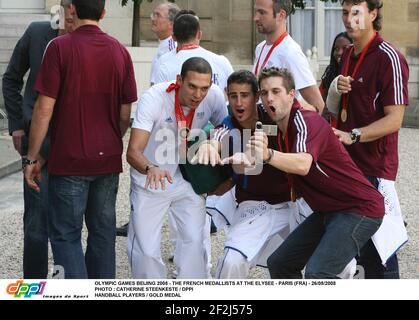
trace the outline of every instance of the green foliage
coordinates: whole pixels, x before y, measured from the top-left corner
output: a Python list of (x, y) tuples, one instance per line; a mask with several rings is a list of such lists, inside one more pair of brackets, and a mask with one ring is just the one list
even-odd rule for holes
[[(122, 6), (126, 6), (129, 0), (122, 0), (121, 2)], [(137, 4), (137, 3), (140, 4), (144, 1), (142, 0), (132, 0), (133, 2)], [(175, 0), (167, 0), (170, 2), (175, 2)], [(149, 2), (153, 2), (153, 0), (146, 0)]]

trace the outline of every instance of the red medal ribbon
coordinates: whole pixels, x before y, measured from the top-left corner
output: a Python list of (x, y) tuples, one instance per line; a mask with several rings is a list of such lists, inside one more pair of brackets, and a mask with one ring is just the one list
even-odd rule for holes
[(177, 48), (176, 51), (177, 53), (183, 50), (190, 50), (194, 49), (199, 48), (199, 45), (195, 44), (190, 44), (188, 45), (184, 45)]
[[(288, 128), (285, 134), (285, 138), (284, 140), (281, 131), (280, 134), (278, 137), (278, 143), (281, 152), (288, 153), (290, 152), (289, 146)], [(296, 194), (295, 193), (293, 182), (293, 178), (292, 178), (291, 174), (287, 173), (286, 176), (287, 176), (288, 184), (290, 191), (290, 196), (292, 201), (295, 202), (297, 198)], [(284, 141), (285, 147), (285, 149), (282, 142), (283, 141)]]
[[(376, 38), (378, 34), (376, 31), (374, 35), (367, 45), (362, 51), (360, 57), (357, 62), (353, 71), (351, 78), (355, 79), (356, 74), (364, 59), (370, 47)], [(354, 50), (354, 46), (353, 46), (349, 49), (349, 53), (346, 59), (343, 72), (345, 77), (348, 76), (349, 72), (350, 63), (352, 54)], [(344, 94), (342, 97), (342, 109), (346, 112), (347, 112), (349, 105), (349, 92), (348, 94)]]
[[(288, 37), (288, 32), (286, 31), (276, 40), (270, 49), (265, 59), (262, 64), (260, 69), (263, 70), (273, 51), (276, 47), (280, 45), (283, 40), (284, 40), (287, 35)], [(259, 65), (261, 57), (266, 46), (266, 41), (261, 51), (256, 65), (254, 70), (254, 74), (257, 76), (259, 72)]]
[(185, 116), (183, 110), (181, 106), (179, 95), (179, 91), (180, 87), (179, 84), (172, 83), (166, 90), (167, 94), (175, 90), (175, 111), (176, 119), (178, 126), (179, 130), (181, 130), (185, 128), (189, 131), (191, 128), (194, 117), (195, 111), (195, 109), (191, 109), (191, 110), (187, 116)]

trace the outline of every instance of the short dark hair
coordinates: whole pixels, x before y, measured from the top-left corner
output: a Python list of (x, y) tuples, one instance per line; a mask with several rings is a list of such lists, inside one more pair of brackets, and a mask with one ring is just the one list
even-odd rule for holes
[(341, 6), (345, 3), (349, 4), (358, 5), (363, 2), (366, 2), (369, 10), (370, 11), (377, 9), (377, 16), (375, 20), (373, 22), (373, 27), (375, 31), (380, 31), (382, 28), (383, 15), (381, 10), (383, 6), (382, 0), (341, 0)]
[(195, 11), (186, 9), (183, 9), (179, 10), (174, 18), (175, 21), (179, 16), (186, 14), (189, 14), (197, 17), (197, 15)]
[(258, 81), (255, 75), (251, 72), (247, 70), (239, 70), (234, 72), (229, 76), (229, 77), (227, 81), (227, 89), (231, 84), (235, 83), (240, 84), (247, 84), (251, 85), (251, 88), (254, 95), (258, 92)]
[(175, 37), (178, 42), (183, 43), (188, 42), (195, 38), (200, 30), (200, 25), (198, 17), (189, 13), (185, 14), (178, 14), (174, 21), (173, 28), (173, 33)]
[(99, 21), (102, 15), (105, 5), (105, 0), (73, 0), (72, 3), (75, 6), (78, 18), (84, 20), (90, 20)]
[(266, 68), (260, 73), (258, 81), (259, 87), (260, 87), (261, 82), (266, 79), (272, 77), (279, 77), (283, 79), (283, 84), (288, 94), (291, 90), (295, 90), (295, 82), (293, 76), (289, 70), (285, 68), (280, 68), (273, 67), (266, 69)]
[(293, 12), (293, 4), (291, 0), (272, 0), (273, 4), (274, 17), (282, 10), (284, 10), (285, 11), (287, 16), (291, 15)]
[(192, 57), (187, 60), (183, 63), (181, 71), (181, 75), (182, 79), (184, 79), (189, 71), (196, 72), (202, 74), (209, 74), (212, 80), (212, 70), (211, 66), (208, 61), (203, 58), (199, 57)]

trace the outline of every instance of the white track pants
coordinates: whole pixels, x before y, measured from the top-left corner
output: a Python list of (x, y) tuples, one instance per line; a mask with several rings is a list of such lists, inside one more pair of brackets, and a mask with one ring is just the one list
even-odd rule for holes
[(127, 250), (134, 278), (147, 279), (167, 278), (166, 269), (161, 257), (161, 231), (165, 215), (170, 209), (175, 219), (178, 230), (176, 256), (178, 271), (178, 278), (207, 278), (207, 262), (204, 245), (204, 229), (206, 216), (205, 211), (205, 202), (203, 197), (196, 194), (189, 183), (183, 180), (176, 185), (176, 187), (161, 193), (154, 193), (132, 184), (130, 198), (132, 211), (129, 225)]
[[(204, 230), (204, 242), (206, 254), (207, 264), (207, 277), (211, 279), (211, 270), (212, 266), (211, 259), (211, 217), (206, 213), (206, 220)], [(174, 264), (178, 267), (178, 257), (177, 259), (178, 254), (177, 250), (178, 250), (177, 242), (178, 234), (178, 229), (176, 225), (176, 221), (174, 216), (171, 211), (169, 211), (168, 220), (169, 233), (170, 237), (169, 239), (171, 244), (174, 249), (173, 253), (174, 259)]]
[[(289, 233), (290, 218), (294, 215), (295, 206), (291, 203), (285, 203), (277, 205), (271, 205), (265, 202), (249, 201), (245, 201), (239, 205), (235, 213), (232, 226), (226, 230), (226, 238), (224, 255), (218, 260), (216, 278), (223, 278), (243, 279), (248, 277), (249, 269), (258, 263), (265, 250), (269, 247), (269, 242), (275, 238), (275, 241), (282, 241), (281, 237), (273, 237), (280, 234), (284, 237)], [(277, 246), (276, 244), (270, 251), (274, 250)]]

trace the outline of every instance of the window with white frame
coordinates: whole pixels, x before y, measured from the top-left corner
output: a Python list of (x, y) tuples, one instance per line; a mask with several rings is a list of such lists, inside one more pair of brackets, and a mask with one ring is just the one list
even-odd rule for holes
[(315, 2), (319, 2), (321, 1), (308, 0), (304, 10), (298, 9), (294, 14), (289, 17), (289, 30), (291, 35), (296, 42), (300, 45), (304, 52), (311, 48), (315, 45), (316, 41), (316, 18), (316, 7)]
[(314, 46), (317, 47), (319, 60), (328, 60), (330, 56), (331, 48), (334, 39), (336, 35), (344, 30), (344, 28), (341, 17), (341, 7), (340, 2), (334, 3), (329, 1), (325, 3), (318, 0), (307, 0), (305, 10), (298, 9), (293, 15), (289, 17), (289, 30), (291, 35), (297, 43), (299, 43), (303, 50), (305, 52)]

